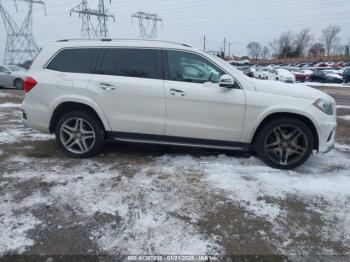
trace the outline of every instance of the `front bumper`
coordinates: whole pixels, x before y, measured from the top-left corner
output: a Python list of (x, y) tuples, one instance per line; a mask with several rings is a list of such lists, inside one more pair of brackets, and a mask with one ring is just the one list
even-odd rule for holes
[(334, 147), (336, 134), (336, 123), (325, 123), (321, 124), (321, 126), (322, 130), (319, 133), (319, 149), (318, 151), (322, 153), (326, 153), (330, 151), (335, 148)]

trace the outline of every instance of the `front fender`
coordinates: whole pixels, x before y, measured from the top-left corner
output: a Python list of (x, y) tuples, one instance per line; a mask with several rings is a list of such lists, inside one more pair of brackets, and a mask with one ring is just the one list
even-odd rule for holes
[(253, 139), (256, 132), (265, 119), (275, 114), (292, 114), (301, 116), (305, 117), (310, 120), (315, 127), (318, 135), (320, 132), (320, 127), (317, 120), (313, 115), (308, 112), (309, 106), (304, 106), (300, 108), (282, 106), (280, 105), (271, 108), (267, 108), (262, 111), (254, 118), (252, 112), (247, 112), (246, 120), (244, 126), (244, 131), (242, 135), (242, 142), (251, 143)]

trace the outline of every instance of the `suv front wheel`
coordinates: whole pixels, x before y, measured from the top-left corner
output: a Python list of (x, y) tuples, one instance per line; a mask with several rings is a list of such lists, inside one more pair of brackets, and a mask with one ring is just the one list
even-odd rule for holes
[(274, 168), (289, 170), (296, 168), (306, 162), (312, 153), (314, 146), (314, 139), (309, 127), (303, 122), (297, 119), (291, 118), (280, 118), (270, 122), (263, 127), (257, 138), (257, 153), (260, 159), (268, 165)]
[(87, 112), (79, 111), (71, 112), (66, 114), (61, 117), (56, 126), (56, 141), (59, 147), (64, 153), (70, 157), (79, 158), (86, 158), (94, 156), (98, 154), (102, 151), (105, 143), (105, 134), (103, 129), (94, 115)]

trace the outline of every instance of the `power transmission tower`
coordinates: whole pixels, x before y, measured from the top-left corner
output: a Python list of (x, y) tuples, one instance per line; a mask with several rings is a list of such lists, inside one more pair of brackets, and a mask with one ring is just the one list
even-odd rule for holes
[[(132, 15), (132, 20), (137, 19), (139, 24), (140, 36), (140, 38), (152, 39), (156, 39), (157, 38), (158, 30), (158, 23), (161, 23), (163, 26), (163, 20), (156, 14), (151, 14), (143, 12), (140, 11)], [(152, 24), (151, 26), (149, 25)]]
[[(70, 14), (74, 13), (78, 13), (82, 19), (81, 38), (103, 38), (108, 36), (108, 31), (107, 22), (110, 17), (115, 21), (115, 16), (106, 9), (105, 5), (104, 0), (99, 0), (98, 9), (90, 9), (88, 6), (87, 0), (82, 0), (81, 4), (77, 5), (77, 6), (70, 10)], [(91, 21), (91, 17), (97, 17), (98, 22), (96, 27)]]
[(88, 6), (87, 0), (82, 0), (82, 3), (70, 10), (70, 15), (72, 15), (72, 13), (78, 13), (80, 18), (82, 18), (81, 37), (84, 38), (98, 38), (98, 34), (96, 29), (91, 21), (91, 16), (96, 10), (89, 9)]
[[(0, 2), (0, 10), (5, 26), (7, 33), (7, 40), (4, 59), (4, 64), (12, 64), (19, 63), (31, 60), (35, 57), (39, 50), (39, 49), (33, 35), (33, 4), (39, 4), (45, 6), (44, 2), (40, 0), (21, 0), (22, 2), (26, 2), (28, 5), (28, 11), (26, 16), (21, 27), (19, 28)], [(46, 15), (46, 8), (45, 13)]]
[(7, 33), (7, 38), (5, 52), (3, 63), (8, 64), (13, 63), (15, 54), (17, 53), (15, 50), (14, 43), (19, 31), (19, 29), (17, 25), (9, 14), (3, 6), (1, 2), (0, 3), (0, 12), (4, 23), (5, 29)]

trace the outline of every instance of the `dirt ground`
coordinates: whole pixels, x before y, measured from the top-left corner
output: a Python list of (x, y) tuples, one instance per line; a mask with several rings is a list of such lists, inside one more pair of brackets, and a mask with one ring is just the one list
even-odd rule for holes
[(54, 136), (39, 133), (23, 126), (20, 119), (19, 105), (23, 98), (23, 93), (13, 90), (0, 90), (0, 255), (141, 255), (157, 254), (168, 255), (309, 255), (350, 255), (350, 118), (350, 90), (321, 89), (339, 99), (338, 115), (339, 125), (335, 150), (327, 154), (314, 155), (305, 165), (294, 171), (273, 170), (254, 157), (234, 153), (143, 145), (121, 144), (108, 144), (102, 155), (89, 160), (69, 159), (56, 149)]

